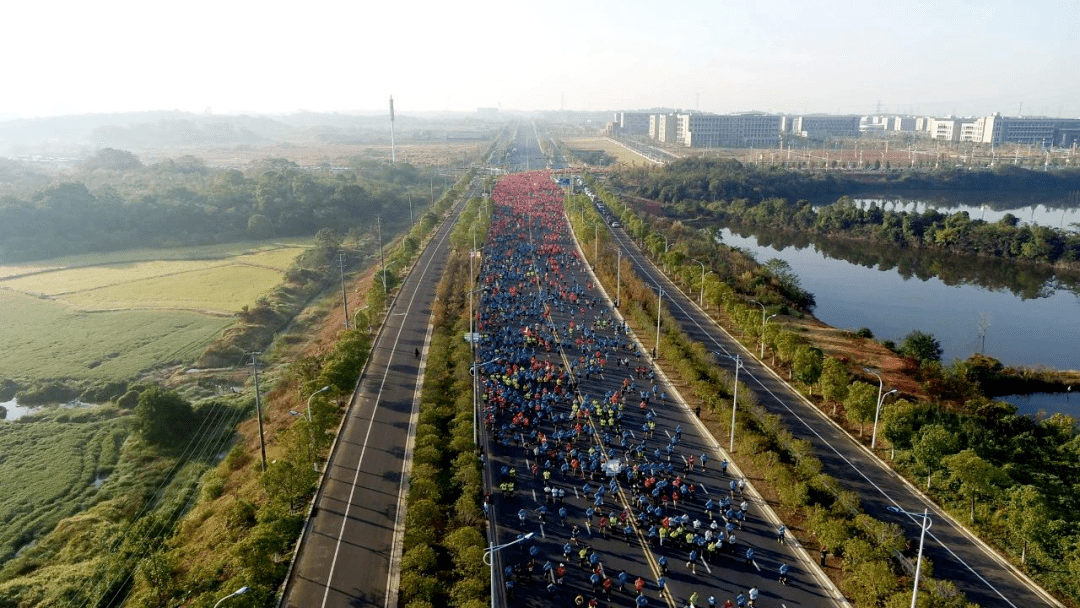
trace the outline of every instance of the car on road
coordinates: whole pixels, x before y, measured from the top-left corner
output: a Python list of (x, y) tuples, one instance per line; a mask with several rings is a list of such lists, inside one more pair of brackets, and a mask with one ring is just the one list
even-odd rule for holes
[(610, 227), (619, 227), (619, 222), (617, 221), (612, 221), (610, 225), (612, 226)]

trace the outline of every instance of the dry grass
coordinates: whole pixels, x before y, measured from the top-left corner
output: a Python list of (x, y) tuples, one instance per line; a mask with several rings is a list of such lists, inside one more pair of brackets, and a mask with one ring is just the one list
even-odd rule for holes
[(616, 159), (618, 164), (631, 165), (649, 165), (653, 164), (640, 155), (615, 142), (610, 139), (601, 137), (589, 137), (564, 140), (565, 145), (572, 150), (601, 150)]

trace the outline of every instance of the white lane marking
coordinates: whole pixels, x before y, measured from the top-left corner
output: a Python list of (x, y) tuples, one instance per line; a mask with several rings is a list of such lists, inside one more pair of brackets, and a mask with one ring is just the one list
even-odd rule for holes
[[(336, 543), (331, 565), (328, 575), (321, 606), (325, 607), (327, 602), (345, 530), (349, 517), (363, 461), (372, 429), (381, 400), (382, 394), (389, 374), (384, 373), (382, 379), (369, 422), (360, 456), (357, 462), (348, 500)], [(420, 284), (418, 279), (405, 312), (411, 312)], [(397, 354), (397, 346), (404, 328), (404, 322), (399, 327), (393, 343), (393, 353)], [(428, 260), (424, 271), (425, 275), (435, 257), (434, 253)], [(440, 240), (439, 247), (444, 242), (450, 231), (448, 229)], [(393, 361), (392, 355), (389, 362)]]

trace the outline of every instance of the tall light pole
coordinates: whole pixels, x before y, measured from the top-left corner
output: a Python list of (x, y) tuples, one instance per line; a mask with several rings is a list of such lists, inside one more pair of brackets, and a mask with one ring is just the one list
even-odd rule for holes
[(660, 333), (661, 317), (662, 303), (663, 291), (662, 287), (659, 287), (658, 295), (657, 318), (657, 323), (656, 340), (654, 350), (654, 358), (658, 359), (659, 355)]
[(394, 140), (394, 107), (392, 95), (391, 94), (389, 104), (390, 115), (391, 135), (391, 144), (392, 164), (396, 162), (396, 158)]
[(344, 281), (343, 264), (344, 266), (345, 256), (344, 252), (339, 252), (339, 266), (340, 278), (343, 302), (344, 321), (345, 329), (349, 329), (349, 316), (347, 302), (347, 295)]
[(763, 358), (764, 350), (764, 329), (766, 321), (766, 308), (764, 304), (758, 301), (754, 300), (749, 300), (752, 302), (762, 307), (762, 321), (761, 344), (761, 353), (758, 358)]
[(729, 452), (734, 452), (734, 443), (737, 405), (737, 396), (739, 369), (743, 366), (739, 355), (735, 355), (734, 357), (729, 356), (729, 358), (734, 359), (736, 367), (733, 394), (733, 403), (731, 427), (730, 437)]
[(495, 582), (494, 553), (521, 542), (531, 539), (536, 534), (531, 532), (511, 542), (500, 545), (489, 545), (489, 548), (484, 552), (483, 559), (484, 564), (489, 566), (491, 582), (491, 604), (492, 608), (496, 608), (496, 600), (497, 596)]
[(620, 304), (621, 298), (621, 245), (617, 250), (617, 295), (615, 303), (617, 308)]
[[(880, 375), (876, 372), (868, 367), (863, 367), (864, 371), (873, 375), (879, 380), (879, 389), (877, 399), (877, 407), (879, 411), (883, 397), (882, 393), (883, 389), (883, 381)], [(872, 441), (872, 450), (876, 441), (876, 430), (878, 418), (877, 417), (877, 413), (875, 413), (875, 420)]]
[(261, 352), (251, 352), (254, 379), (255, 389), (255, 401), (260, 438), (261, 456), (261, 470), (265, 473), (267, 466), (263, 425), (261, 410), (260, 393), (259, 380), (257, 362), (257, 357)]
[(922, 518), (920, 525), (921, 529), (919, 547), (915, 574), (914, 579), (913, 592), (911, 604), (911, 608), (916, 608), (919, 579), (920, 575), (925, 534), (926, 530), (930, 528), (932, 524), (932, 520), (928, 517), (928, 509), (924, 509), (924, 513), (910, 512), (894, 506), (890, 506), (886, 509), (892, 512), (907, 515), (912, 518)]
[(594, 231), (594, 267), (598, 267), (598, 261), (599, 263), (598, 254), (598, 223), (593, 223)]
[(884, 398), (891, 394), (898, 392), (898, 389), (893, 389), (880, 395), (877, 402), (873, 429), (871, 449), (873, 450), (876, 445), (876, 434), (880, 412), (883, 406)]
[(699, 307), (703, 306), (704, 281), (705, 277), (705, 267), (704, 263), (696, 259), (692, 259), (693, 262), (700, 264), (702, 269), (701, 278), (699, 298)]
[(318, 472), (318, 468), (317, 464), (314, 437), (314, 432), (312, 423), (311, 404), (313, 398), (317, 395), (330, 389), (331, 385), (327, 385), (312, 393), (307, 400), (306, 408), (305, 411), (308, 424), (309, 438), (311, 442), (312, 456), (313, 461), (312, 463), (314, 472)]
[(216, 608), (221, 605), (221, 603), (230, 598), (237, 596), (242, 595), (248, 592), (249, 588), (247, 586), (243, 586), (232, 593), (222, 598), (215, 603), (214, 608)]
[[(759, 359), (763, 359), (764, 353), (764, 339), (765, 329), (767, 322), (778, 315), (778, 313), (774, 313), (768, 317), (763, 320), (762, 329), (761, 345), (761, 349)], [(774, 362), (775, 364), (775, 357)]]

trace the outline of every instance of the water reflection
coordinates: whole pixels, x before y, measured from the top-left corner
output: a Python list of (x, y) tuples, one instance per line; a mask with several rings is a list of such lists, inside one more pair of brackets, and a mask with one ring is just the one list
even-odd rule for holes
[[(1045, 195), (1020, 196), (1014, 195), (1002, 198), (993, 198), (993, 193), (979, 192), (950, 192), (946, 195), (931, 193), (908, 196), (862, 194), (852, 200), (862, 209), (875, 205), (887, 211), (922, 213), (930, 209), (952, 214), (966, 210), (971, 218), (993, 223), (1010, 214), (1016, 217), (1023, 223), (1058, 228), (1078, 228), (1072, 224), (1080, 224), (1080, 193), (1072, 192), (1058, 198), (1047, 200)], [(828, 204), (834, 201), (813, 201), (817, 204)]]
[(825, 238), (813, 241), (804, 233), (785, 233), (756, 227), (753, 232), (735, 227), (728, 231), (745, 239), (756, 238), (757, 245), (777, 251), (790, 247), (800, 250), (809, 248), (826, 256), (864, 267), (884, 271), (896, 270), (904, 279), (916, 278), (924, 282), (934, 277), (951, 286), (971, 285), (995, 291), (1005, 290), (1023, 299), (1042, 298), (1048, 297), (1058, 290), (1065, 290), (1080, 296), (1080, 272), (1073, 270), (1055, 271), (1049, 267), (1014, 261), (968, 256), (887, 245), (875, 245), (872, 249), (866, 242)]
[(1067, 393), (1035, 393), (1024, 395), (1008, 395), (995, 398), (996, 401), (1002, 401), (1010, 403), (1018, 408), (1018, 413), (1026, 415), (1047, 415), (1057, 412), (1067, 414), (1080, 421), (1080, 396)]
[(760, 236), (744, 236), (723, 228), (720, 234), (723, 242), (749, 250), (760, 262), (775, 257), (787, 261), (799, 277), (803, 287), (814, 294), (817, 304), (815, 316), (834, 327), (852, 329), (868, 327), (879, 340), (901, 341), (904, 335), (915, 329), (931, 333), (943, 344), (945, 362), (966, 358), (981, 349), (985, 335), (985, 353), (1009, 365), (1031, 366), (1043, 365), (1058, 369), (1076, 369), (1080, 358), (1080, 306), (1075, 287), (1063, 290), (1063, 282), (1048, 271), (979, 259), (965, 259), (954, 256), (933, 256), (910, 250), (865, 252), (862, 243), (814, 244), (806, 237), (762, 232)]

